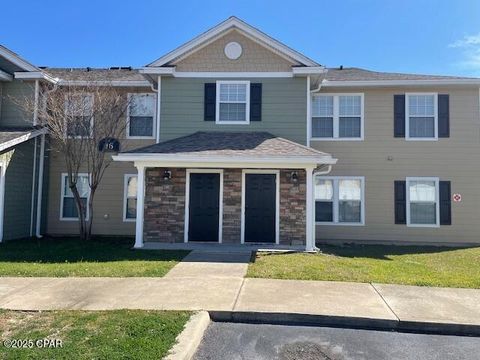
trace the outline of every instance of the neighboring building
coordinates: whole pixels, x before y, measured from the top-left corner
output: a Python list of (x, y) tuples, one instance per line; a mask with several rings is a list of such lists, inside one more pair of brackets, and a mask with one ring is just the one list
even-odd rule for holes
[[(312, 250), (316, 242), (359, 241), (407, 243), (460, 244), (478, 243), (480, 194), (474, 180), (480, 176), (480, 79), (457, 77), (383, 73), (354, 68), (328, 69), (236, 18), (232, 17), (141, 69), (68, 69), (6, 68), (2, 59), (0, 65), (7, 82), (2, 82), (3, 94), (35, 82), (53, 81), (75, 85), (96, 82), (123, 88), (135, 105), (127, 113), (127, 134), (95, 197), (94, 234), (136, 235), (136, 248), (147, 242), (179, 243), (201, 241), (228, 243), (269, 243)], [(48, 210), (41, 212), (46, 220), (45, 234), (59, 235), (76, 233), (75, 210), (65, 186), (65, 168), (60, 154), (51, 151), (45, 164), (44, 188), (48, 188), (48, 201), (39, 202), (37, 186), (41, 183), (38, 164), (32, 170), (33, 160), (24, 166), (30, 175), (29, 184), (21, 186), (33, 191), (11, 208), (8, 204), (8, 166), (5, 177), (4, 238), (29, 236), (29, 233), (8, 233), (10, 211), (26, 211), (48, 203)], [(19, 126), (9, 118), (4, 96), (0, 126)], [(31, 146), (38, 159), (44, 152)], [(38, 125), (33, 114), (28, 125)], [(17, 146), (27, 146), (37, 140), (29, 140)], [(41, 211), (31, 210), (31, 220)]]

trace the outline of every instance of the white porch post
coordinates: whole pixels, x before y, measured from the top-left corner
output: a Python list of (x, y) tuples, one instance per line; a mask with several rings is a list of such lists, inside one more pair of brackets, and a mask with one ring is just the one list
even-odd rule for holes
[(135, 243), (134, 248), (142, 248), (144, 244), (143, 241), (144, 214), (144, 207), (145, 185), (145, 169), (144, 165), (135, 165), (138, 171), (137, 184), (137, 198), (136, 221), (136, 230)]
[(314, 206), (314, 190), (313, 173), (314, 167), (310, 167), (305, 169), (306, 173), (306, 251), (314, 251), (315, 247), (315, 237)]

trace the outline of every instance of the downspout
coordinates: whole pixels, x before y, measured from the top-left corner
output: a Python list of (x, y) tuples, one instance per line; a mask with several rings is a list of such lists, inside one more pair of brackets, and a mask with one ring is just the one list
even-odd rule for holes
[(156, 143), (160, 143), (160, 119), (161, 99), (161, 77), (162, 76), (158, 75), (157, 82), (157, 89), (154, 88), (154, 84), (152, 82), (151, 86), (151, 90), (156, 93), (156, 101), (157, 99), (156, 108)]
[(34, 210), (35, 192), (36, 174), (37, 154), (37, 137), (35, 137), (34, 142), (34, 146), (33, 167), (32, 177), (31, 198), (31, 214), (30, 233), (30, 237), (34, 236), (33, 235)]
[(41, 232), (41, 218), (42, 213), (41, 209), (42, 205), (43, 185), (44, 160), (45, 144), (45, 134), (42, 134), (41, 137), (40, 158), (39, 165), (39, 177), (37, 193), (37, 206), (36, 229), (36, 235), (37, 239), (42, 237)]
[(33, 126), (37, 126), (38, 124), (38, 111), (39, 93), (39, 80), (35, 80), (35, 85), (34, 104), (33, 122)]
[[(315, 176), (318, 175), (326, 175), (330, 173), (332, 169), (332, 165), (328, 164), (326, 170), (320, 170), (325, 166), (323, 165), (322, 165), (313, 170), (313, 182), (312, 187), (316, 186), (315, 185)], [(313, 244), (312, 245), (312, 249), (313, 251), (317, 251), (320, 249), (316, 247), (316, 236), (315, 209), (315, 201), (313, 201), (312, 211), (313, 213), (313, 221), (312, 240)], [(314, 189), (312, 189), (312, 196), (314, 193)]]

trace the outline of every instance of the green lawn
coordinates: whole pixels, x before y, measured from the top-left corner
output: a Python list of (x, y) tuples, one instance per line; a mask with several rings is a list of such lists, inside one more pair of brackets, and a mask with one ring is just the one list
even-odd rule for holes
[(338, 281), (369, 282), (429, 286), (473, 288), (480, 288), (480, 248), (462, 248), (403, 246), (386, 246), (366, 245), (341, 247), (329, 246), (322, 246), (320, 254), (302, 254), (298, 253), (276, 254), (262, 254), (258, 255), (255, 262), (249, 266), (247, 276), (259, 278), (293, 279)]
[(0, 276), (45, 276), (59, 277), (78, 276), (85, 277), (89, 276), (98, 277), (102, 276), (109, 277), (131, 277), (135, 276), (154, 277), (162, 277), (189, 252), (183, 251), (141, 250), (132, 250), (133, 240), (126, 238), (107, 238), (95, 239), (89, 242), (84, 242), (77, 239), (51, 238), (44, 238), (38, 240), (34, 239), (11, 241), (0, 244)]
[[(0, 311), (0, 322), (1, 334), (0, 359), (161, 359), (174, 344), (176, 337), (183, 329), (190, 316), (189, 312), (124, 310), (115, 311), (58, 311), (36, 312)], [(5, 341), (15, 339), (34, 340), (33, 348), (11, 348), (5, 346)], [(62, 348), (36, 348), (36, 340), (45, 339), (61, 339)]]

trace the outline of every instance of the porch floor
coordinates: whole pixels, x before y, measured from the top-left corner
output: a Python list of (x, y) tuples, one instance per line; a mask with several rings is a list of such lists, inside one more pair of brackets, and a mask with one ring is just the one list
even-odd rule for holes
[(142, 249), (153, 250), (196, 250), (212, 252), (241, 252), (241, 253), (257, 251), (268, 252), (305, 252), (305, 245), (292, 246), (272, 244), (225, 244), (200, 242), (196, 243), (191, 242), (183, 243), (172, 243), (150, 242), (145, 242)]

